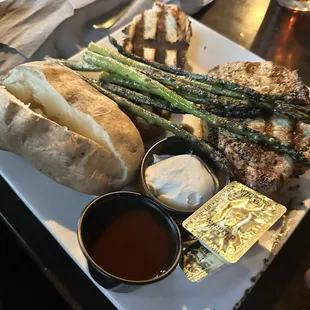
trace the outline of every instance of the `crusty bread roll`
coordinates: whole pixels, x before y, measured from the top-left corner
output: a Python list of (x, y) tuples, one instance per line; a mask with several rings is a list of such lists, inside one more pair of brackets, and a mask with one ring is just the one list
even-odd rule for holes
[[(120, 189), (130, 182), (141, 162), (144, 152), (143, 142), (137, 130), (131, 121), (118, 107), (114, 102), (101, 94), (81, 79), (72, 71), (54, 63), (42, 62), (34, 62), (25, 64), (14, 68), (2, 83), (11, 94), (2, 89), (0, 99), (0, 148), (10, 151), (22, 156), (42, 172), (59, 183), (85, 193), (98, 195), (113, 190)], [(31, 107), (26, 107), (29, 102)]]

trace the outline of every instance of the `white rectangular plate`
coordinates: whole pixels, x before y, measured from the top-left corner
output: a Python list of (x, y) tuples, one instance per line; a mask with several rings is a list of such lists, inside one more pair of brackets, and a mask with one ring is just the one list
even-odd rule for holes
[[(239, 262), (224, 269), (210, 278), (200, 283), (190, 283), (179, 267), (168, 277), (160, 282), (140, 288), (132, 293), (117, 293), (106, 290), (94, 283), (112, 302), (118, 309), (147, 310), (202, 310), (210, 309), (225, 310), (232, 309), (242, 297), (246, 289), (254, 284), (249, 280), (265, 268), (263, 261), (266, 257), (272, 259), (273, 255), (280, 249), (307, 211), (310, 204), (310, 189), (307, 185), (310, 178), (310, 173), (299, 178), (300, 189), (298, 193), (293, 193), (300, 196), (300, 201), (305, 200), (306, 207), (302, 210), (291, 212), (286, 223), (287, 230), (279, 236), (281, 225), (277, 225), (263, 236), (259, 242)], [(78, 245), (76, 234), (78, 218), (83, 209), (94, 197), (77, 192), (57, 184), (36, 170), (21, 158), (8, 152), (0, 151), (0, 171), (2, 175), (27, 206), (42, 223), (85, 273), (89, 276), (85, 259)], [(231, 61), (261, 61), (258, 57), (196, 21), (192, 19), (193, 36), (188, 57), (188, 61), (193, 71), (204, 72), (216, 65)], [(106, 38), (99, 43), (105, 46), (110, 46)], [(114, 35), (117, 39), (121, 39), (121, 32), (117, 31)], [(276, 248), (275, 241), (279, 241)], [(81, 58), (78, 54), (75, 59)]]

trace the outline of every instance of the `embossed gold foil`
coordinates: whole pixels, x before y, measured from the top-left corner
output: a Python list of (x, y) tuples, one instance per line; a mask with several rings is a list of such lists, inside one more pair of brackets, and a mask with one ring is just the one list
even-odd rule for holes
[(215, 254), (218, 255), (228, 263), (236, 263), (280, 217), (286, 212), (286, 208), (261, 194), (237, 182), (232, 182), (224, 188), (183, 222), (183, 227), (199, 239), (202, 244)]
[(181, 267), (187, 278), (192, 282), (198, 282), (210, 276), (224, 267), (225, 263), (198, 242), (184, 250), (184, 261)]

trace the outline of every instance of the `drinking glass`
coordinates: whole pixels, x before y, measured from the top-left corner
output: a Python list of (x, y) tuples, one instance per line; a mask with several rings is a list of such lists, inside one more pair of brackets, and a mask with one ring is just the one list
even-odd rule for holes
[(279, 4), (295, 11), (299, 11), (303, 12), (310, 11), (310, 0), (277, 0)]

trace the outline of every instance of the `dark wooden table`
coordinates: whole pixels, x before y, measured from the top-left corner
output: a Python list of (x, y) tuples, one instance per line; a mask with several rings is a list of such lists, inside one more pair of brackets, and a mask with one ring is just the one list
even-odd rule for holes
[(298, 69), (301, 76), (306, 84), (310, 86), (310, 13), (296, 14), (289, 10), (278, 5), (276, 0), (215, 0), (214, 4), (194, 16), (203, 23), (213, 29), (254, 53), (267, 60), (271, 60), (277, 63), (292, 69)]
[[(1, 195), (0, 210), (0, 234), (1, 238), (0, 255), (6, 259), (4, 264), (0, 265), (0, 310), (1, 308), (1, 292), (6, 294), (6, 299), (10, 298), (15, 306), (17, 301), (16, 295), (20, 296), (18, 289), (26, 291), (31, 305), (31, 297), (37, 301), (32, 305), (32, 309), (56, 309), (58, 301), (58, 309), (113, 309), (113, 307), (90, 281), (9, 187), (4, 180), (0, 178), (0, 191)], [(310, 14), (295, 14), (278, 6), (274, 0), (216, 0), (213, 4), (207, 7), (195, 16), (198, 20), (251, 51), (268, 60), (272, 60), (291, 69), (298, 69), (306, 84), (310, 85)], [(310, 309), (310, 295), (303, 282), (303, 274), (310, 265), (310, 214), (308, 214), (268, 269), (245, 299), (241, 307), (242, 310), (268, 309), (283, 310)], [(24, 273), (26, 267), (31, 271), (38, 269), (45, 275), (48, 281), (37, 279), (36, 286), (32, 286), (31, 278), (37, 278), (30, 273)], [(3, 289), (10, 284), (5, 284), (3, 275), (7, 277), (15, 291), (11, 297), (8, 291)], [(15, 242), (20, 243), (22, 250), (16, 251), (11, 249)], [(62, 297), (56, 297), (55, 293), (46, 294), (56, 288)], [(26, 261), (26, 256), (31, 258), (32, 263)], [(50, 299), (56, 300), (54, 304)]]

